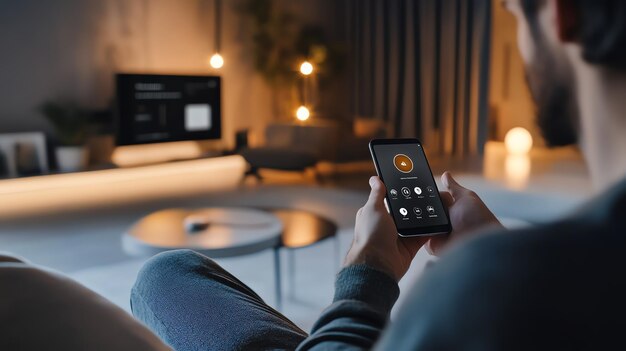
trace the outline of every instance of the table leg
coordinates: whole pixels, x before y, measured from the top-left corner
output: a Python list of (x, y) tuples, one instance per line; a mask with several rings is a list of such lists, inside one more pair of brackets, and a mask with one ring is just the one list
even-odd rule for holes
[(294, 299), (295, 297), (296, 284), (295, 283), (295, 254), (293, 249), (289, 249), (287, 250), (288, 258), (288, 269), (289, 279), (288, 277), (289, 283), (289, 298)]
[(281, 284), (282, 286), (281, 277), (281, 273), (280, 252), (280, 248), (276, 247), (274, 250), (274, 258), (275, 280), (275, 286), (276, 306), (277, 310), (282, 311), (282, 293)]

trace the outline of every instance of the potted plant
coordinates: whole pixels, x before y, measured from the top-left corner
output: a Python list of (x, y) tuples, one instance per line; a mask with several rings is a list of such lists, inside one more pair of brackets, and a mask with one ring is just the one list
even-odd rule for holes
[(293, 116), (294, 107), (298, 106), (301, 102), (303, 92), (299, 90), (301, 76), (299, 72), (300, 64), (305, 61), (310, 62), (316, 69), (316, 79), (320, 79), (319, 84), (314, 86), (313, 90), (323, 87), (325, 83), (324, 79), (333, 80), (342, 72), (343, 66), (342, 48), (338, 45), (330, 42), (326, 37), (322, 28), (305, 24), (293, 14), (277, 7), (274, 0), (246, 0), (240, 3), (238, 10), (248, 21), (247, 27), (251, 41), (250, 53), (253, 59), (255, 69), (269, 86), (272, 92), (272, 105), (273, 113), (277, 116)]
[(61, 172), (70, 172), (82, 170), (87, 166), (88, 158), (88, 153), (85, 145), (88, 135), (88, 130), (90, 123), (90, 114), (86, 110), (71, 102), (46, 102), (40, 107), (40, 111), (55, 130), (55, 134), (58, 141), (58, 145), (55, 150), (55, 154), (58, 168)]

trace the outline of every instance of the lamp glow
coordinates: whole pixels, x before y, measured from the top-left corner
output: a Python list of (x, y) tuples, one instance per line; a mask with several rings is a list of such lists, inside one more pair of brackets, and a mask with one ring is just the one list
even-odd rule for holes
[(304, 106), (300, 106), (297, 110), (296, 112), (296, 116), (298, 120), (302, 121), (306, 121), (310, 116), (310, 112), (308, 108)]
[(506, 149), (508, 153), (513, 154), (520, 155), (528, 153), (532, 147), (533, 143), (532, 137), (529, 131), (521, 127), (515, 127), (507, 132), (504, 141)]
[(524, 188), (528, 181), (530, 175), (531, 169), (531, 162), (529, 156), (524, 154), (510, 154), (505, 157), (505, 170), (506, 182), (511, 188), (520, 190)]
[(300, 68), (300, 72), (304, 75), (310, 75), (313, 71), (313, 66), (310, 62), (306, 61), (305, 61), (301, 64)]
[(209, 62), (210, 66), (216, 69), (222, 68), (224, 64), (224, 60), (223, 58), (219, 53), (215, 53), (215, 54), (211, 56)]

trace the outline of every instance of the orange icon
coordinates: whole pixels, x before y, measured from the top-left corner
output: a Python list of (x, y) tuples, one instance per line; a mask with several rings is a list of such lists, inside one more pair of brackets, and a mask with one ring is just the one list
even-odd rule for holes
[(399, 154), (394, 157), (394, 164), (396, 168), (400, 171), (404, 173), (408, 173), (412, 171), (413, 167), (413, 163), (411, 159), (407, 156), (403, 154)]

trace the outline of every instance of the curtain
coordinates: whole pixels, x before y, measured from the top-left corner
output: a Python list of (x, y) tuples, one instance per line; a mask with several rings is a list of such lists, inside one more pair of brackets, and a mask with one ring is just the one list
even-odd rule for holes
[(489, 63), (491, 20), (491, 0), (345, 0), (350, 51), (352, 96), (351, 109), (354, 115), (382, 119), (388, 122), (396, 137), (418, 137), (433, 151), (448, 155), (464, 156), (481, 154), (487, 136)]

